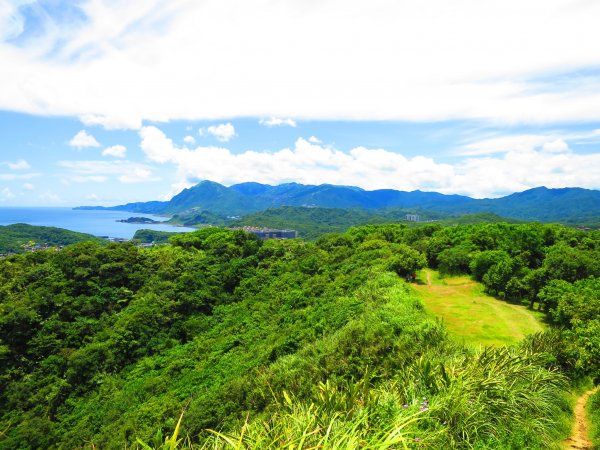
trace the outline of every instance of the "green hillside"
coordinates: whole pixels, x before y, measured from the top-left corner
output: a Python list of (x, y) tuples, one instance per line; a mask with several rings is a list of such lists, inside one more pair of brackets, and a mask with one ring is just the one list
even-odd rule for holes
[[(555, 449), (570, 430), (568, 386), (600, 372), (599, 296), (600, 232), (587, 233), (555, 225), (495, 223), (441, 228), (435, 226), (367, 225), (307, 242), (301, 240), (261, 241), (244, 232), (210, 228), (173, 236), (168, 245), (145, 249), (129, 244), (78, 243), (57, 251), (42, 251), (0, 258), (0, 449), (124, 448), (377, 448)], [(508, 302), (539, 305), (551, 328), (546, 332), (512, 340), (513, 345), (482, 349), (465, 346), (449, 335), (455, 333), (431, 314), (403, 279), (427, 265), (446, 274), (463, 273), (481, 282), (486, 294)], [(176, 431), (185, 441), (165, 447), (163, 442)]]
[[(519, 221), (503, 218), (493, 213), (486, 213), (468, 214), (458, 217), (450, 217), (446, 214), (438, 214), (433, 212), (415, 209), (388, 208), (377, 210), (331, 208), (282, 206), (278, 208), (273, 208), (260, 212), (249, 214), (230, 224), (236, 226), (252, 226), (285, 229), (293, 229), (299, 231), (299, 236), (305, 239), (313, 240), (325, 234), (342, 232), (353, 226), (372, 224), (397, 223), (401, 222), (411, 226), (429, 225), (431, 221), (443, 226), (449, 226), (481, 223), (514, 222)], [(406, 214), (418, 214), (422, 222), (406, 222)]]
[(34, 226), (23, 224), (12, 224), (14, 225), (0, 226), (0, 253), (19, 253), (24, 251), (28, 247), (32, 247), (36, 244), (44, 244), (50, 246), (62, 246), (90, 240), (101, 242), (101, 239), (88, 234), (75, 232), (59, 228), (52, 227)]

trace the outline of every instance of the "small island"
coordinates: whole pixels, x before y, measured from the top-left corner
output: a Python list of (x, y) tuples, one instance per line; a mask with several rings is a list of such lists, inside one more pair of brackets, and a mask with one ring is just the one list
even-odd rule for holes
[(154, 220), (150, 218), (144, 217), (129, 217), (131, 218), (117, 220), (117, 222), (127, 223), (134, 224), (160, 224), (164, 222)]

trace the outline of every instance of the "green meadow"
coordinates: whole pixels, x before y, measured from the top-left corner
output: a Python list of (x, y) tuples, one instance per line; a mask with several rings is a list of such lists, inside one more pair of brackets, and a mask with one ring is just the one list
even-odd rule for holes
[(466, 276), (441, 276), (438, 271), (430, 269), (423, 269), (419, 274), (415, 288), (423, 302), (427, 311), (441, 319), (452, 337), (468, 345), (483, 346), (500, 346), (516, 344), (526, 336), (543, 330), (542, 314), (530, 310), (523, 306), (509, 303), (494, 298), (485, 294), (483, 285)]

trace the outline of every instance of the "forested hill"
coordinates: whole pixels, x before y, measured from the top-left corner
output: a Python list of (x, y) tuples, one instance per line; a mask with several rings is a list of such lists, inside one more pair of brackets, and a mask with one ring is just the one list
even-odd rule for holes
[[(133, 203), (107, 208), (135, 212), (166, 214), (170, 215), (194, 208), (228, 216), (241, 215), (281, 206), (315, 206), (329, 208), (346, 208), (379, 209), (392, 207), (407, 208), (419, 208), (436, 212), (451, 213), (455, 215), (480, 212), (491, 212), (509, 218), (570, 223), (582, 223), (600, 220), (600, 191), (577, 188), (551, 189), (540, 187), (500, 198), (480, 200), (458, 195), (444, 195), (439, 193), (418, 191), (406, 192), (389, 189), (368, 191), (355, 187), (330, 185), (326, 184), (317, 186), (292, 183), (273, 186), (256, 183), (243, 183), (227, 187), (214, 182), (202, 181), (195, 186), (184, 190), (166, 202)], [(103, 207), (82, 207), (96, 209)]]
[(91, 240), (100, 242), (100, 239), (92, 235), (76, 232), (54, 227), (34, 226), (26, 224), (12, 224), (14, 225), (0, 226), (0, 253), (19, 253), (24, 251), (28, 248), (33, 248), (37, 245), (60, 246)]
[(544, 222), (581, 223), (588, 221), (595, 221), (600, 223), (600, 191), (577, 188), (549, 189), (542, 186), (496, 199), (485, 199), (457, 208), (442, 206), (438, 207), (439, 211), (458, 212), (493, 212), (501, 216), (529, 220), (536, 220)]
[(327, 233), (342, 232), (353, 226), (372, 224), (380, 224), (396, 222), (405, 222), (407, 213), (418, 213), (422, 221), (434, 221), (440, 224), (448, 225), (481, 223), (510, 222), (510, 220), (491, 213), (466, 214), (460, 217), (448, 218), (448, 214), (437, 214), (426, 211), (400, 209), (402, 208), (388, 208), (380, 210), (349, 209), (333, 208), (283, 206), (278, 208), (271, 208), (257, 213), (249, 214), (236, 221), (230, 221), (228, 225), (235, 227), (242, 226), (250, 226), (297, 230), (300, 237), (309, 240), (313, 240)]
[[(569, 430), (570, 407), (564, 393), (570, 384), (600, 374), (600, 232), (584, 232), (556, 225), (498, 223), (448, 227), (432, 225), (411, 228), (401, 225), (369, 225), (326, 236), (313, 243), (296, 240), (260, 240), (245, 232), (211, 228), (174, 236), (169, 244), (143, 250), (130, 243), (102, 245), (92, 242), (74, 244), (58, 251), (39, 251), (0, 259), (0, 449), (163, 448), (164, 437), (176, 431), (189, 439), (177, 447), (189, 449), (261, 448), (412, 448), (554, 449)], [(527, 338), (515, 347), (474, 349), (450, 340), (441, 322), (428, 315), (404, 279), (425, 265), (446, 273), (468, 273), (482, 284), (496, 298), (539, 305), (554, 330)], [(181, 427), (176, 423), (184, 410)]]

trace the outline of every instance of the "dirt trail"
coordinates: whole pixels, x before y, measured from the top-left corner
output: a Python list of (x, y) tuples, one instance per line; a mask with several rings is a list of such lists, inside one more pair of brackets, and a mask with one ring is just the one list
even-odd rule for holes
[(592, 444), (589, 438), (588, 431), (588, 427), (585, 408), (589, 397), (600, 388), (597, 387), (586, 392), (579, 397), (574, 408), (574, 423), (572, 433), (570, 437), (564, 441), (564, 450), (592, 450)]

